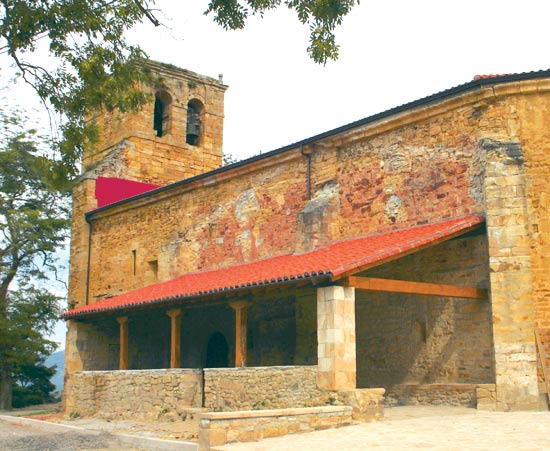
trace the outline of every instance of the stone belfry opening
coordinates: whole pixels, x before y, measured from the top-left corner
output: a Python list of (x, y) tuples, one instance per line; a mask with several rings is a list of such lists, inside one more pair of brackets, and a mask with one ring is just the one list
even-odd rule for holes
[(201, 126), (201, 115), (204, 109), (202, 103), (195, 98), (188, 103), (187, 108), (187, 119), (186, 140), (187, 144), (194, 146), (198, 146), (200, 144)]
[(153, 126), (157, 137), (161, 137), (165, 135), (169, 132), (170, 126), (170, 118), (172, 98), (168, 92), (162, 90), (155, 93), (154, 114)]

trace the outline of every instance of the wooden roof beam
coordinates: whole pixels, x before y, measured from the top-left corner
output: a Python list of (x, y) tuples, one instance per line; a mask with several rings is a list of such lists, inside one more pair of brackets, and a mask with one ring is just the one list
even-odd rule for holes
[(488, 290), (479, 288), (439, 284), (420, 282), (416, 282), (388, 279), (351, 276), (344, 280), (344, 285), (361, 290), (413, 294), (419, 295), (436, 296), (460, 298), (484, 300), (488, 300)]

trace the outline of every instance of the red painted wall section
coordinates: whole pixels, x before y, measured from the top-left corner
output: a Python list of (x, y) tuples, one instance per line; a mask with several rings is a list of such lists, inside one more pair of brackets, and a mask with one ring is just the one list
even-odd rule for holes
[(98, 208), (129, 198), (160, 187), (159, 185), (145, 183), (116, 178), (103, 177), (99, 176), (96, 182), (95, 194), (98, 204)]

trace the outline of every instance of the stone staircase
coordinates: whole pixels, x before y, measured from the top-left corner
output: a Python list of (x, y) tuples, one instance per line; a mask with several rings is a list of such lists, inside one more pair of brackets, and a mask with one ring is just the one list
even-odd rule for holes
[(543, 328), (535, 327), (535, 335), (538, 355), (541, 366), (544, 385), (547, 395), (550, 401), (550, 328)]

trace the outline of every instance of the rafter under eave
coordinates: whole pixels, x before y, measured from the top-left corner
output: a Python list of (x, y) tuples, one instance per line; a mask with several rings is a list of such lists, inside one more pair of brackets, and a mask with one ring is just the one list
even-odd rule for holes
[(488, 290), (479, 288), (419, 282), (364, 277), (350, 276), (344, 280), (344, 285), (362, 290), (414, 294), (418, 295), (439, 296), (471, 299), (488, 300)]

